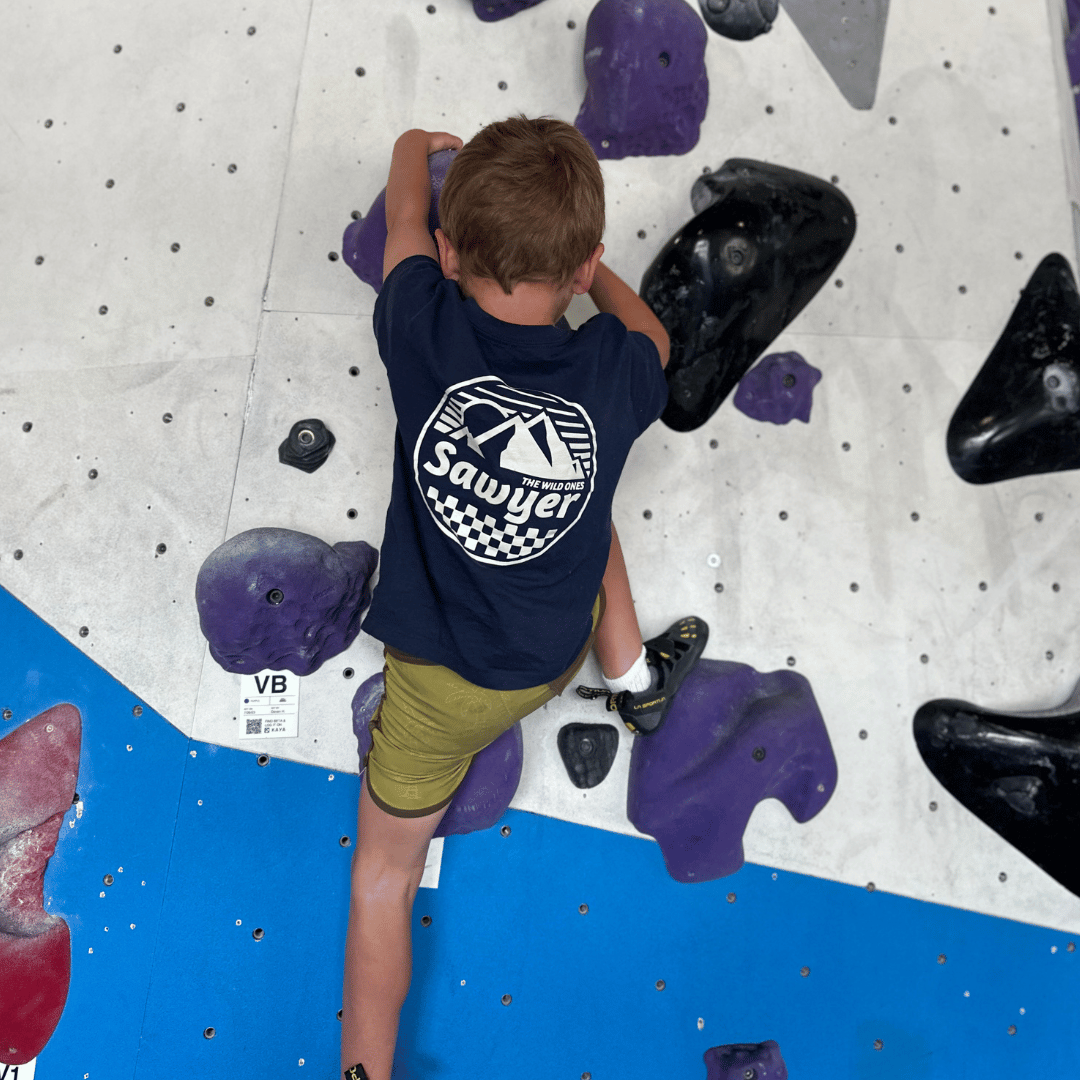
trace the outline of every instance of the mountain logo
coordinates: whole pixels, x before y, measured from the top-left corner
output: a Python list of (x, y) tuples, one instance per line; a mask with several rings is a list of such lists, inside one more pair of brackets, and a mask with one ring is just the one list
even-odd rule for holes
[(593, 492), (596, 463), (596, 435), (591, 419), (580, 405), (547, 393), (510, 387), (495, 376), (485, 376), (451, 386), (423, 427), (414, 451), (414, 474), (424, 502), (440, 529), (478, 562), (494, 565), (512, 565), (540, 557), (577, 523)]

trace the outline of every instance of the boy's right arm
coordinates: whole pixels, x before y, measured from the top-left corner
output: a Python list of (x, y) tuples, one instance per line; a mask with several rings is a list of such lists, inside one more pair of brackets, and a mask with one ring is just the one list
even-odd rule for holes
[(669, 337), (662, 324), (645, 302), (609, 268), (600, 262), (597, 266), (589, 296), (600, 311), (613, 314), (623, 322), (629, 330), (643, 333), (654, 341), (659, 352), (662, 368), (668, 364), (670, 346)]

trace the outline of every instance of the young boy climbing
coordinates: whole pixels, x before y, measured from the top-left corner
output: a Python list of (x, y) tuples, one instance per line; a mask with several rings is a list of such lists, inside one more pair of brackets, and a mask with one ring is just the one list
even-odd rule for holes
[[(643, 645), (619, 542), (611, 521), (611, 501), (630, 446), (666, 406), (667, 333), (645, 303), (601, 261), (605, 220), (603, 178), (594, 152), (577, 129), (558, 120), (518, 117), (487, 126), (467, 144), (444, 132), (407, 131), (395, 144), (387, 188), (384, 281), (372, 318), (397, 417), (393, 485), (381, 553), (381, 575), (364, 628), (385, 645), (385, 694), (370, 725), (373, 744), (364, 762), (345, 960), (341, 1060), (346, 1080), (390, 1080), (400, 1011), (411, 980), (411, 912), (430, 840), (477, 752), (569, 685), (594, 645), (607, 688), (608, 704), (638, 734), (658, 731), (678, 685), (702, 654), (708, 628), (691, 616)], [(437, 248), (427, 229), (430, 196), (428, 155), (458, 148), (440, 196)], [(559, 323), (574, 295), (588, 293), (601, 313), (575, 331)]]

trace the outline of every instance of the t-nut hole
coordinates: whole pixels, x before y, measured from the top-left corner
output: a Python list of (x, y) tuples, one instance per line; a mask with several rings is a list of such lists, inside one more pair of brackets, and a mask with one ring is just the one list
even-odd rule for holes
[(263, 939), (265, 932), (263, 928), (257, 926), (252, 932), (252, 936), (254, 940), (259, 941)]
[(341, 847), (345, 848), (351, 846), (351, 838), (347, 835), (341, 835), (339, 842)]
[(260, 754), (257, 758), (257, 763), (260, 767), (264, 767), (268, 765), (270, 760), (269, 755), (265, 754)]
[(213, 1039), (216, 1034), (216, 1029), (213, 1027), (208, 1027), (204, 1030), (203, 1035), (205, 1039)]
[(267, 600), (271, 605), (276, 606), (280, 605), (284, 599), (284, 593), (279, 589), (276, 588), (269, 591), (266, 597)]
[(670, 57), (669, 53), (665, 51), (659, 55), (659, 62), (661, 66), (667, 68), (670, 64)]

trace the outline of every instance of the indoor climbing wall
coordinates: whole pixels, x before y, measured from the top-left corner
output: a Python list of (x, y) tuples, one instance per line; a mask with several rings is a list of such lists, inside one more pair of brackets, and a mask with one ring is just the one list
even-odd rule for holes
[[(601, 156), (607, 195), (606, 262), (660, 312), (688, 371), (713, 295), (679, 296), (670, 269), (716, 256), (733, 304), (761, 257), (787, 292), (762, 320), (724, 331), (722, 355), (739, 359), (711, 400), (683, 397), (633, 448), (613, 510), (646, 637), (691, 612), (709, 623), (701, 700), (739, 698), (731, 713), (685, 709), (685, 741), (602, 735), (611, 769), (579, 786), (567, 763), (568, 726), (605, 724), (603, 706), (568, 693), (519, 725), (501, 802), (433, 844), (414, 919), (414, 978), (397, 1051), (400, 1077), (567, 1076), (783, 1077), (766, 1047), (739, 1054), (717, 1048), (776, 1041), (792, 1077), (1008, 1076), (1036, 1054), (1066, 1076), (1080, 1061), (1076, 1016), (1075, 725), (1017, 717), (1064, 704), (1078, 682), (1075, 415), (1080, 407), (1075, 349), (1080, 143), (1065, 49), (1069, 13), (1059, 0), (992, 3), (621, 0), (479, 1), (192, 0), (178, 8), (117, 3), (0, 11), (3, 170), (0, 350), (0, 676), (0, 870), (17, 886), (0, 894), (0, 1079), (335, 1073), (348, 879), (362, 744), (382, 647), (357, 629), (389, 498), (395, 416), (370, 324), (376, 293), (349, 243), (378, 216), (395, 138), (414, 125), (463, 137), (516, 112), (577, 121)], [(305, 612), (325, 632), (319, 661), (298, 671), (285, 646), (243, 667), (236, 644), (254, 624), (212, 571), (264, 558), (249, 533), (271, 529), (270, 560), (320, 561), (339, 607)], [(793, 188), (825, 215), (809, 232), (789, 215), (778, 240), (723, 214), (745, 196), (749, 212)], [(1019, 471), (971, 464), (1022, 413), (1032, 448)], [(985, 791), (973, 804), (970, 763), (1003, 731), (1020, 733)], [(1017, 348), (1037, 333), (1028, 388), (1049, 411), (1037, 415), (1009, 390)], [(230, 621), (231, 647), (203, 638), (197, 585)], [(749, 708), (761, 686), (797, 702), (776, 731)], [(693, 737), (702, 739), (700, 787), (677, 786)], [(707, 859), (686, 855), (694, 828), (726, 839)], [(1039, 755), (1055, 768), (1063, 798), (1046, 809)], [(566, 316), (576, 328), (596, 311), (579, 297)], [(699, 815), (672, 820), (661, 812), (681, 799)], [(315, 443), (315, 471), (290, 466)], [(601, 685), (591, 658), (580, 681)]]

